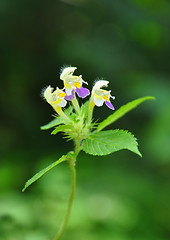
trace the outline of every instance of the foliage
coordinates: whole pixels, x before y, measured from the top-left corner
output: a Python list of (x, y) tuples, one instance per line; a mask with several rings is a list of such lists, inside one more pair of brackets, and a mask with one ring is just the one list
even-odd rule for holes
[(42, 176), (57, 165), (65, 161), (69, 160), (73, 153), (74, 152), (70, 152), (66, 155), (64, 155), (59, 159), (53, 163), (51, 164), (47, 167), (43, 169), (39, 172), (37, 173), (30, 179), (26, 182), (25, 186), (22, 191), (24, 192), (26, 188), (27, 188), (33, 183), (36, 181)]
[(136, 140), (134, 136), (130, 133), (126, 131), (115, 129), (117, 130), (112, 130), (100, 132), (98, 134), (98, 132), (93, 134), (86, 139), (84, 141), (83, 145), (83, 149), (86, 153), (94, 155), (107, 155), (114, 152), (118, 151), (122, 149), (127, 149), (141, 156), (141, 154), (138, 149), (137, 146), (138, 145)]
[[(70, 168), (71, 174), (72, 185), (70, 197), (66, 214), (63, 222), (54, 240), (59, 240), (63, 234), (68, 221), (74, 198), (76, 186), (76, 171), (75, 167), (78, 154), (82, 150), (89, 154), (96, 155), (107, 155), (123, 149), (127, 149), (141, 156), (142, 156), (138, 149), (138, 144), (135, 137), (129, 131), (120, 130), (100, 131), (105, 127), (109, 125), (146, 100), (155, 99), (152, 97), (147, 97), (136, 100), (123, 106), (113, 114), (102, 122), (97, 124), (93, 120), (93, 112), (95, 105), (101, 107), (104, 103), (109, 109), (114, 110), (114, 107), (109, 99), (115, 99), (115, 97), (111, 95), (111, 91), (104, 90), (103, 87), (107, 87), (109, 82), (105, 80), (100, 80), (96, 81), (93, 87), (89, 101), (88, 101), (80, 107), (78, 100), (77, 102), (76, 94), (80, 98), (84, 98), (90, 95), (90, 91), (82, 86), (84, 83), (89, 84), (82, 79), (82, 75), (78, 76), (73, 75), (77, 67), (63, 67), (59, 78), (63, 81), (64, 87), (63, 89), (56, 88), (56, 91), (50, 86), (44, 89), (43, 94), (46, 101), (51, 105), (58, 115), (58, 117), (40, 129), (45, 130), (55, 127), (51, 134), (55, 135), (59, 132), (63, 132), (66, 138), (74, 140), (75, 147), (74, 151), (62, 156), (59, 160), (51, 164), (47, 167), (36, 174), (29, 180), (26, 183), (23, 191), (47, 172), (60, 163), (64, 161), (68, 160)], [(64, 111), (61, 109), (67, 105), (67, 101), (70, 101), (73, 105)]]
[(119, 119), (127, 113), (132, 110), (136, 107), (143, 102), (147, 100), (155, 99), (156, 98), (152, 97), (147, 96), (147, 97), (140, 98), (128, 103), (125, 105), (124, 105), (119, 109), (112, 114), (108, 117), (102, 122), (98, 125), (97, 130), (97, 131), (101, 131), (104, 128), (113, 123)]
[[(144, 97), (135, 100), (124, 105), (100, 123), (95, 124), (96, 126), (92, 128), (91, 132), (90, 129), (92, 125), (88, 125), (88, 116), (87, 111), (88, 113), (89, 100), (81, 106), (81, 113), (76, 116), (72, 107), (69, 107), (69, 111), (65, 112), (70, 117), (72, 121), (68, 124), (64, 124), (62, 117), (60, 116), (57, 117), (49, 123), (40, 128), (43, 130), (46, 130), (51, 128), (56, 127), (51, 134), (54, 135), (58, 133), (58, 132), (62, 132), (67, 135), (67, 139), (74, 139), (77, 133), (81, 139), (79, 140), (83, 141), (81, 148), (83, 150), (87, 153), (93, 155), (98, 155), (100, 156), (109, 154), (123, 149), (127, 149), (141, 156), (142, 156), (138, 149), (138, 144), (136, 139), (133, 134), (127, 131), (123, 130), (117, 130), (101, 131), (102, 129), (111, 124), (120, 118), (143, 102), (147, 100), (156, 99), (153, 97)], [(64, 155), (58, 160), (36, 174), (30, 179), (27, 182), (23, 190), (23, 191), (34, 182), (55, 166), (64, 161), (69, 160), (71, 157), (70, 153), (66, 154), (68, 155)], [(81, 129), (82, 125), (85, 129)]]
[[(82, 152), (78, 160), (78, 187), (75, 207), (65, 238), (77, 240), (82, 239), (127, 239), (166, 240), (169, 235), (170, 216), (169, 201), (170, 150), (169, 146), (170, 126), (170, 100), (169, 96), (170, 82), (169, 54), (170, 50), (170, 6), (169, 1), (164, 0), (148, 1), (138, 0), (124, 1), (120, 0), (96, 1), (54, 1), (50, 3), (46, 1), (1, 1), (1, 8), (0, 15), (2, 20), (1, 31), (1, 83), (0, 106), (1, 110), (0, 179), (0, 240), (13, 239), (46, 240), (52, 238), (44, 233), (54, 232), (63, 215), (66, 205), (69, 185), (68, 162), (51, 171), (48, 175), (33, 185), (32, 190), (24, 194), (20, 194), (21, 183), (47, 165), (51, 163), (70, 150), (72, 146), (72, 142), (66, 142), (58, 136), (50, 136), (49, 132), (40, 132), (38, 128), (45, 123), (49, 122), (53, 111), (43, 105), (40, 96), (40, 88), (49, 83), (57, 82), (60, 86), (61, 82), (55, 74), (63, 63), (73, 63), (78, 65), (82, 72), (85, 72), (84, 79), (88, 79), (90, 88), (96, 76), (110, 79), (110, 87), (116, 91), (116, 110), (127, 101), (143, 96), (150, 95), (156, 96), (157, 100), (155, 104), (149, 102), (136, 111), (124, 118), (107, 127), (107, 129), (128, 129), (138, 136), (140, 150), (143, 156), (142, 161), (136, 160), (138, 157), (126, 151), (121, 151), (102, 157), (93, 157)], [(104, 107), (95, 109), (95, 119), (100, 119), (111, 114)], [(54, 223), (54, 228), (49, 227)]]

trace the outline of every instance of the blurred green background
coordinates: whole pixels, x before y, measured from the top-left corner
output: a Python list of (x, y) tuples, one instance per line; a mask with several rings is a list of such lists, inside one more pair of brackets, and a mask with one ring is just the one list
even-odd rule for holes
[[(104, 157), (95, 157), (81, 153), (77, 163), (77, 191), (71, 217), (63, 239), (86, 240), (170, 240), (170, 87), (170, 69), (169, 65), (170, 47), (170, 2), (165, 0), (69, 0), (57, 1), (31, 0), (27, 1), (17, 0), (0, 0), (0, 53), (1, 59), (0, 104), (1, 114), (0, 137), (1, 141), (0, 146), (1, 155), (0, 160), (0, 240), (47, 240), (52, 239), (59, 227), (65, 213), (70, 189), (70, 178), (68, 165), (64, 163), (60, 165), (47, 174), (23, 194), (21, 190), (26, 180), (42, 168), (54, 161), (73, 147), (71, 142), (65, 143), (61, 135), (51, 136), (49, 131), (40, 131), (40, 126), (52, 120), (53, 109), (41, 97), (41, 89), (49, 85), (62, 87), (62, 83), (59, 79), (60, 68), (64, 65), (78, 66), (77, 74), (83, 74), (84, 80), (89, 82), (90, 90), (94, 80), (101, 77), (110, 81), (109, 87), (116, 98), (114, 105), (117, 110), (122, 105), (136, 98), (148, 95), (156, 96), (157, 100), (146, 102), (114, 124), (110, 128), (126, 129), (134, 133), (139, 142), (139, 148), (143, 155), (142, 159), (130, 152), (123, 151)], [(102, 119), (110, 114), (111, 110), (104, 106), (95, 110), (95, 119)]]

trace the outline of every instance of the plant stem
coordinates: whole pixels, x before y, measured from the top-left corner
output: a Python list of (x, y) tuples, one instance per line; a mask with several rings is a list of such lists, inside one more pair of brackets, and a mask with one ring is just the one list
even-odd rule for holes
[(55, 236), (55, 240), (59, 240), (63, 234), (65, 229), (68, 222), (68, 221), (70, 214), (73, 202), (75, 194), (76, 186), (76, 170), (75, 166), (76, 158), (78, 154), (80, 151), (80, 141), (77, 141), (76, 146), (75, 145), (74, 157), (70, 158), (69, 163), (71, 174), (71, 192), (68, 204), (67, 210), (63, 223), (60, 228), (58, 232), (56, 238)]

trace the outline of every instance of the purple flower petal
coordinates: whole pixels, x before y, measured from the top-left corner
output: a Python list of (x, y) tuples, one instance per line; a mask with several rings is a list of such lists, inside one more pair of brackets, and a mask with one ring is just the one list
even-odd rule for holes
[(78, 88), (76, 88), (76, 91), (79, 97), (84, 98), (89, 95), (90, 95), (90, 91), (86, 88), (82, 87)]
[(72, 101), (75, 97), (75, 90), (72, 90), (72, 94), (68, 96), (66, 93), (65, 99), (69, 101)]
[(110, 101), (105, 101), (105, 103), (110, 109), (114, 110), (114, 108)]

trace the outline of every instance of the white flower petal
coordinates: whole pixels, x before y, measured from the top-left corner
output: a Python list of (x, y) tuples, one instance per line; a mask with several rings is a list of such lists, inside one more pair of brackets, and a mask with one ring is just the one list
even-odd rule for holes
[(96, 82), (93, 88), (93, 90), (97, 90), (101, 88), (102, 87), (107, 87), (109, 82), (109, 81), (104, 80), (100, 80)]
[(95, 98), (95, 96), (93, 100), (95, 104), (95, 105), (99, 107), (103, 105), (104, 101), (104, 99), (102, 98)]
[(66, 90), (65, 88), (66, 94), (66, 95), (70, 96), (72, 94), (72, 90), (75, 88), (67, 88)]
[(65, 107), (67, 103), (68, 102), (64, 99), (61, 99), (61, 102), (57, 105), (61, 107)]
[(64, 80), (73, 75), (74, 71), (78, 68), (76, 67), (66, 67), (65, 69), (64, 67), (60, 76), (60, 79), (63, 80)]
[(54, 89), (50, 86), (49, 86), (44, 90), (43, 95), (47, 102), (55, 109), (56, 106), (65, 107), (67, 103), (67, 101), (63, 98), (65, 97), (60, 97), (60, 94), (64, 93), (65, 96), (65, 93), (57, 87), (55, 91), (52, 90)]
[(50, 103), (52, 100), (52, 94), (53, 88), (50, 86), (49, 86), (44, 90), (43, 95), (47, 102)]

